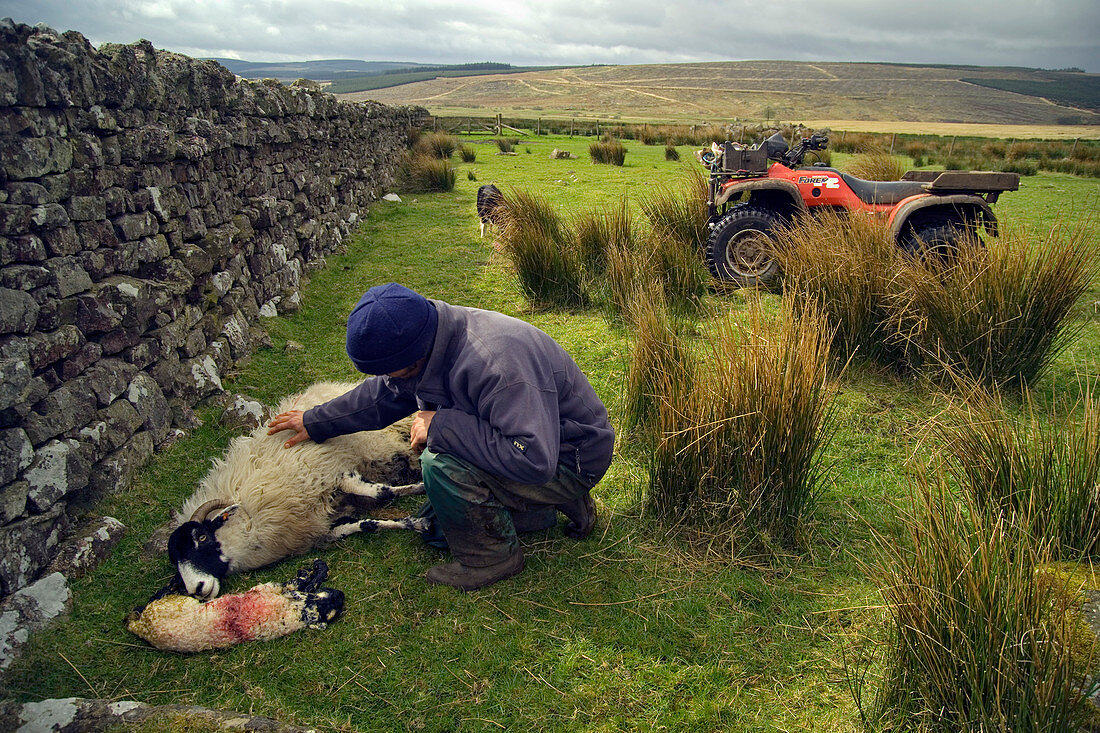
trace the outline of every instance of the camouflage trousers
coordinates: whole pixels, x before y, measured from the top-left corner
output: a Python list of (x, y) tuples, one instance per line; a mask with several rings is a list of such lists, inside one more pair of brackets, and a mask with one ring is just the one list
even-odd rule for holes
[(449, 548), (457, 561), (469, 567), (483, 567), (496, 564), (510, 557), (519, 547), (517, 532), (544, 530), (557, 524), (556, 505), (570, 503), (591, 488), (573, 472), (559, 464), (557, 472), (549, 482), (536, 485), (520, 483), (497, 476), (452, 455), (435, 453), (425, 450), (420, 461), (428, 504), (421, 508), (420, 516), (435, 516), (433, 531), (425, 539), (430, 545)]

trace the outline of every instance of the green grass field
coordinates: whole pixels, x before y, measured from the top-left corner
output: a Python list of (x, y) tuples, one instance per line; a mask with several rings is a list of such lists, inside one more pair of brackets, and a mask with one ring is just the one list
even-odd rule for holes
[[(354, 536), (320, 553), (331, 568), (329, 583), (347, 593), (347, 615), (330, 628), (188, 657), (157, 652), (124, 630), (123, 617), (173, 574), (166, 557), (145, 558), (141, 546), (188, 494), (233, 433), (218, 427), (216, 407), (201, 412), (206, 424), (158, 455), (131, 485), (100, 507), (131, 527), (127, 537), (101, 567), (75, 583), (72, 615), (32, 639), (23, 657), (3, 676), (1, 696), (23, 700), (75, 696), (190, 704), (248, 712), (327, 731), (614, 731), (859, 731), (859, 717), (844, 680), (844, 662), (856, 649), (856, 638), (882, 627), (881, 599), (866, 570), (878, 560), (874, 534), (902, 542), (901, 515), (909, 505), (912, 476), (931, 460), (927, 424), (943, 405), (940, 395), (920, 382), (857, 366), (843, 375), (826, 459), (831, 475), (813, 521), (808, 551), (761, 567), (694, 556), (661, 529), (640, 519), (636, 502), (644, 479), (637, 449), (621, 441), (611, 471), (595, 491), (601, 517), (591, 538), (577, 543), (556, 530), (524, 538), (528, 570), (515, 578), (469, 595), (424, 583), (423, 572), (446, 557), (408, 534)], [(227, 389), (271, 402), (316, 380), (358, 377), (344, 352), (344, 318), (367, 286), (392, 280), (455, 304), (495, 309), (528, 320), (557, 338), (580, 364), (618, 421), (630, 335), (599, 312), (531, 312), (502, 256), (479, 234), (473, 199), (481, 183), (538, 191), (567, 214), (638, 197), (660, 182), (675, 182), (685, 164), (665, 162), (663, 147), (628, 143), (623, 167), (592, 165), (586, 138), (520, 139), (515, 155), (498, 155), (492, 140), (474, 139), (478, 160), (460, 165), (455, 191), (402, 195), (403, 202), (376, 204), (342, 255), (333, 256), (304, 289), (300, 313), (265, 321), (274, 343), (225, 381)], [(1042, 230), (1085, 223), (1097, 235), (1100, 193), (1094, 180), (1044, 173), (1026, 178), (994, 207), (1005, 226)], [(1100, 377), (1100, 291), (1086, 297), (1084, 333), (1036, 388), (1040, 403), (1055, 390), (1080, 390), (1078, 376)], [(290, 578), (303, 559), (291, 559), (271, 569), (230, 578), (222, 592), (241, 591), (258, 582)], [(708, 296), (717, 307), (742, 312), (757, 298), (773, 305), (779, 295), (746, 291)], [(580, 156), (571, 160), (548, 159), (555, 146)], [(289, 339), (305, 345), (301, 351), (284, 352)]]

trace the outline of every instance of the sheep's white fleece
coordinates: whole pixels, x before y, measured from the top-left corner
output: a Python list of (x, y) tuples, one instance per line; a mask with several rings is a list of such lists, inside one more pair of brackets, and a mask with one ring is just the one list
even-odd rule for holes
[[(230, 559), (230, 574), (269, 565), (288, 556), (304, 553), (329, 534), (333, 511), (333, 502), (341, 475), (356, 471), (369, 481), (398, 454), (406, 454), (414, 466), (416, 461), (408, 441), (409, 420), (404, 420), (380, 431), (366, 431), (332, 438), (320, 444), (308, 440), (288, 450), (283, 445), (291, 433), (284, 431), (268, 436), (266, 422), (248, 435), (232, 440), (226, 457), (216, 460), (192, 497), (185, 502), (176, 518), (178, 525), (188, 520), (197, 508), (211, 499), (225, 499), (242, 507), (228, 522), (239, 524), (232, 532), (221, 533), (224, 552)], [(302, 393), (282, 399), (275, 414), (295, 409), (303, 411), (350, 391), (357, 383), (317, 382)]]

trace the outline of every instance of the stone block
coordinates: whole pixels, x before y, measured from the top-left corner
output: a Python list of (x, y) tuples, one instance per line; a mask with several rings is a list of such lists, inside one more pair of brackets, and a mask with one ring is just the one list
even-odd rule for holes
[(0, 265), (5, 265), (14, 262), (38, 262), (44, 260), (47, 256), (45, 246), (39, 237), (32, 235), (20, 235), (11, 237), (0, 237)]
[(26, 481), (19, 480), (5, 485), (0, 485), (0, 525), (6, 524), (24, 515), (26, 511), (29, 486)]
[(27, 500), (28, 509), (34, 514), (40, 514), (52, 508), (69, 492), (82, 488), (87, 484), (89, 466), (79, 450), (77, 442), (71, 439), (62, 441), (54, 440), (36, 451), (34, 460), (24, 473), (24, 478), (29, 486)]
[(50, 203), (39, 206), (33, 207), (31, 214), (31, 222), (34, 227), (38, 229), (53, 229), (64, 227), (70, 223), (68, 213), (63, 205), (56, 203)]
[(0, 485), (7, 484), (15, 480), (23, 470), (30, 466), (35, 454), (34, 449), (24, 430), (20, 428), (10, 428), (8, 429), (0, 429)]
[(142, 426), (149, 432), (155, 444), (164, 441), (170, 427), (170, 413), (167, 401), (160, 387), (154, 379), (147, 374), (140, 372), (131, 381), (126, 397), (135, 408), (142, 419)]
[(95, 464), (92, 469), (89, 480), (89, 486), (95, 496), (91, 498), (99, 498), (118, 491), (126, 485), (136, 469), (143, 465), (153, 454), (153, 444), (151, 436), (145, 430), (134, 434), (127, 443)]
[(113, 549), (126, 533), (127, 527), (115, 517), (94, 515), (72, 531), (70, 536), (60, 543), (56, 556), (47, 569), (47, 573), (54, 572), (63, 574), (65, 578), (71, 581), (82, 577), (108, 557)]
[(63, 383), (36, 404), (24, 420), (24, 427), (31, 442), (36, 445), (41, 445), (50, 439), (75, 428), (85, 425), (94, 417), (96, 409), (96, 397), (82, 380), (78, 379)]
[(32, 393), (33, 374), (25, 359), (11, 358), (0, 358), (0, 410), (8, 409), (28, 400)]
[(59, 542), (69, 523), (62, 507), (57, 507), (43, 514), (31, 517), (0, 527), (0, 595), (7, 595), (27, 586), (49, 563)]
[(25, 292), (8, 288), (0, 287), (0, 335), (10, 333), (29, 333), (34, 327), (38, 320), (39, 306), (31, 295)]
[(112, 220), (120, 239), (124, 241), (129, 241), (152, 236), (159, 232), (160, 225), (156, 217), (153, 213), (146, 211), (141, 213), (131, 214), (126, 214), (116, 217)]
[(63, 326), (51, 331), (40, 331), (27, 338), (28, 352), (31, 367), (37, 370), (70, 356), (84, 343), (84, 337), (76, 327), (72, 324)]
[(100, 196), (75, 196), (70, 198), (68, 205), (69, 218), (73, 221), (86, 221), (103, 220), (107, 218), (107, 209), (105, 197)]
[[(5, 669), (11, 664), (28, 638), (29, 632), (42, 630), (53, 619), (71, 610), (72, 596), (65, 576), (58, 571), (47, 575), (34, 583), (15, 592), (0, 604), (0, 669)], [(20, 730), (46, 730), (44, 718), (29, 716)]]

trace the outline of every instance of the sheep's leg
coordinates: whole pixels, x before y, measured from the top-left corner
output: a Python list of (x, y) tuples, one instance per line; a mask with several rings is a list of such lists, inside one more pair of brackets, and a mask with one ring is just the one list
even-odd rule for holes
[(358, 472), (349, 472), (341, 476), (338, 483), (338, 488), (347, 493), (365, 497), (379, 503), (383, 503), (399, 497), (420, 494), (424, 494), (424, 484), (420, 483), (397, 486), (391, 486), (379, 483), (364, 481)]
[(330, 540), (338, 540), (359, 532), (376, 532), (382, 530), (411, 530), (419, 532), (427, 531), (430, 526), (430, 519), (406, 517), (398, 520), (369, 519), (344, 521), (333, 526), (330, 531)]

